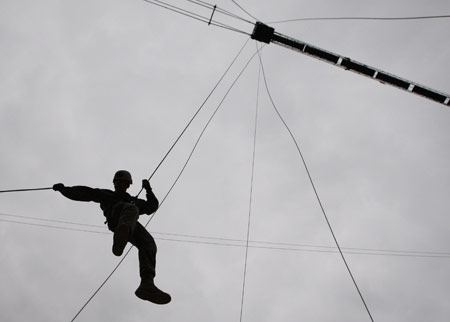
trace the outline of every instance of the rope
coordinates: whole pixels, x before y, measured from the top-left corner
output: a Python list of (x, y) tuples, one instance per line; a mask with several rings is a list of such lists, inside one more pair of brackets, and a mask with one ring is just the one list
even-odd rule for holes
[[(203, 129), (192, 150), (188, 158), (174, 182), (169, 190), (161, 202), (160, 207), (162, 206), (169, 195), (180, 178), (191, 158), (198, 144), (207, 128), (219, 109), (231, 90), (234, 86), (237, 81), (241, 76), (249, 64), (251, 60), (255, 57), (257, 53), (255, 53), (248, 61), (237, 77), (235, 79), (219, 104), (208, 121)], [(76, 314), (71, 321), (72, 322), (75, 320), (88, 304), (96, 295), (111, 277), (119, 267), (127, 256), (133, 247), (134, 246), (130, 246), (126, 252), (110, 274), (106, 278)], [(144, 227), (147, 227), (157, 212), (154, 212), (150, 217)], [(233, 61), (231, 65), (233, 65), (235, 60), (240, 54), (242, 50), (248, 42), (248, 39)], [(152, 175), (156, 172), (155, 170)], [(212, 94), (210, 93), (208, 97)], [(229, 70), (231, 66), (227, 70)]]
[(34, 217), (30, 216), (14, 215), (10, 214), (0, 213), (0, 216), (17, 217), (15, 218), (28, 219), (42, 221), (47, 222), (51, 222), (55, 223), (73, 225), (90, 227), (103, 228), (104, 228), (104, 225), (95, 225), (80, 223), (71, 222), (65, 221), (57, 220), (42, 218)]
[[(195, 113), (183, 130), (181, 132), (175, 141), (169, 149), (165, 155), (159, 163), (148, 179), (150, 181), (151, 179), (171, 152), (181, 138), (202, 109), (211, 96), (217, 88), (224, 78), (244, 49), (248, 43), (249, 39), (248, 39), (240, 49), (230, 64), (214, 86), (210, 92)], [(137, 199), (143, 190), (143, 187), (136, 196)]]
[(75, 231), (88, 233), (105, 234), (110, 234), (110, 233), (98, 231), (83, 229), (79, 229), (67, 227), (56, 226), (41, 224), (24, 222), (13, 220), (0, 219), (0, 222), (5, 222), (18, 224), (41, 227), (58, 229), (63, 230)]
[(47, 187), (45, 188), (36, 188), (22, 189), (8, 190), (4, 190), (0, 191), (0, 193), (18, 192), (22, 192), (35, 191), (50, 190), (54, 189), (51, 187)]
[[(257, 54), (259, 52), (255, 52), (250, 58), (245, 65), (241, 71), (232, 83), (231, 85), (214, 111), (201, 132), (190, 153), (188, 157), (179, 174), (170, 188), (168, 192), (162, 201), (161, 206), (165, 200), (172, 190), (180, 178), (191, 158), (206, 130), (212, 120), (222, 105), (228, 95), (236, 83), (240, 78), (250, 63)], [(156, 213), (156, 211), (145, 225), (146, 228), (150, 222)], [(248, 43), (248, 39), (247, 41), (244, 46)]]
[(328, 226), (338, 250), (348, 272), (359, 295), (368, 314), (371, 321), (374, 322), (373, 318), (364, 298), (354, 277), (346, 260), (336, 236), (326, 213), (316, 188), (308, 167), (305, 160), (298, 143), (289, 127), (283, 118), (275, 104), (269, 90), (262, 60), (261, 56), (259, 55), (263, 77), (267, 93), (274, 108), (277, 114), (287, 130), (295, 144), (304, 166), (315, 195)]
[[(254, 174), (255, 162), (256, 149), (257, 129), (258, 118), (259, 102), (259, 95), (260, 79), (261, 67), (258, 70), (258, 77), (256, 97), (256, 106), (254, 126), (253, 154), (252, 155), (252, 167), (250, 185), (249, 208), (248, 217), (247, 234), (246, 238), (245, 251), (245, 256), (243, 277), (243, 281), (241, 299), (240, 317), (240, 321), (242, 321), (244, 304), (245, 289), (247, 270), (248, 256), (250, 233), (251, 219), (252, 207)], [(257, 42), (256, 42), (257, 52), (259, 51)]]

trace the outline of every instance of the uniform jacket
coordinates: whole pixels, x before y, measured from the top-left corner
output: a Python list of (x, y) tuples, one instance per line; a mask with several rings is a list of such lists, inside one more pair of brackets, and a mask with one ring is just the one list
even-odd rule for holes
[(147, 200), (140, 199), (133, 197), (126, 192), (121, 192), (104, 189), (93, 188), (85, 186), (75, 186), (71, 187), (65, 187), (60, 190), (61, 194), (72, 200), (88, 202), (92, 201), (98, 203), (99, 203), (104, 215), (108, 220), (112, 218), (113, 212), (117, 211), (120, 205), (120, 204), (133, 203), (139, 210), (139, 215), (144, 214), (150, 215), (158, 209), (159, 201), (151, 190), (147, 191), (146, 198)]

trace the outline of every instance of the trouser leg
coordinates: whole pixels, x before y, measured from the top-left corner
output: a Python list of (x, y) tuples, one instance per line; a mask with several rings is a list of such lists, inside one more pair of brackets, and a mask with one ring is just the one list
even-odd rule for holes
[(134, 231), (131, 235), (129, 240), (138, 250), (140, 273), (141, 279), (153, 279), (155, 275), (156, 258), (157, 248), (155, 241), (151, 235), (144, 226), (143, 226), (137, 221)]

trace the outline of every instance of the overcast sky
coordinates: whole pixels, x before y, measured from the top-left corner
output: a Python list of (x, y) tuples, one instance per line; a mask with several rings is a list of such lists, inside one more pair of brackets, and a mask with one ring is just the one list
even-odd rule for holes
[[(135, 179), (129, 193), (137, 195), (141, 180), (150, 175), (248, 38), (245, 34), (214, 27), (139, 0), (55, 1), (0, 1), (0, 147), (0, 190), (49, 187), (56, 183), (112, 188), (112, 176), (117, 169), (128, 169)], [(274, 110), (261, 80), (258, 94), (259, 60), (253, 59), (209, 125), (182, 176), (148, 226), (158, 243), (156, 284), (172, 295), (172, 303), (160, 307), (140, 300), (133, 294), (139, 282), (136, 248), (75, 321), (240, 321), (247, 224), (251, 213), (250, 235), (242, 321), (371, 321), (336, 248), (293, 141)], [(271, 43), (263, 48), (262, 57), (270, 93), (301, 148), (325, 210), (350, 267), (375, 321), (395, 322), (449, 321), (450, 261), (450, 108), (358, 75)], [(111, 252), (112, 236), (103, 225), (104, 218), (97, 204), (70, 201), (52, 190), (0, 194), (0, 321), (69, 322), (119, 261)], [(449, 94), (450, 46), (448, 39), (450, 19), (399, 21), (308, 21), (271, 24), (278, 32)], [(398, 17), (450, 14), (450, 2), (443, 0), (243, 1), (237, 3), (263, 22), (312, 17)], [(162, 200), (178, 175), (207, 120), (255, 50), (256, 43), (251, 40), (195, 121), (150, 181), (157, 196)], [(253, 25), (216, 14), (213, 18), (251, 34)], [(231, 1), (221, 0), (213, 3), (251, 21), (255, 21)], [(253, 186), (251, 190), (253, 144), (257, 101), (258, 108)], [(189, 8), (208, 17), (212, 13), (190, 4)], [(186, 1), (169, 1), (184, 6)], [(149, 217), (139, 219), (144, 225)]]

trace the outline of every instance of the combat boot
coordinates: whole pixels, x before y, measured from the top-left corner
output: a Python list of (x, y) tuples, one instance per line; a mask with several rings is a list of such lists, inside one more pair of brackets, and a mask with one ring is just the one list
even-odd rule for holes
[(138, 288), (136, 289), (135, 294), (140, 299), (149, 301), (156, 304), (168, 304), (171, 300), (171, 296), (167, 293), (164, 292), (155, 286), (153, 279), (142, 279), (140, 284)]
[(117, 256), (121, 256), (126, 245), (127, 244), (130, 232), (130, 227), (126, 224), (120, 224), (116, 229), (114, 233), (112, 250), (113, 254)]

